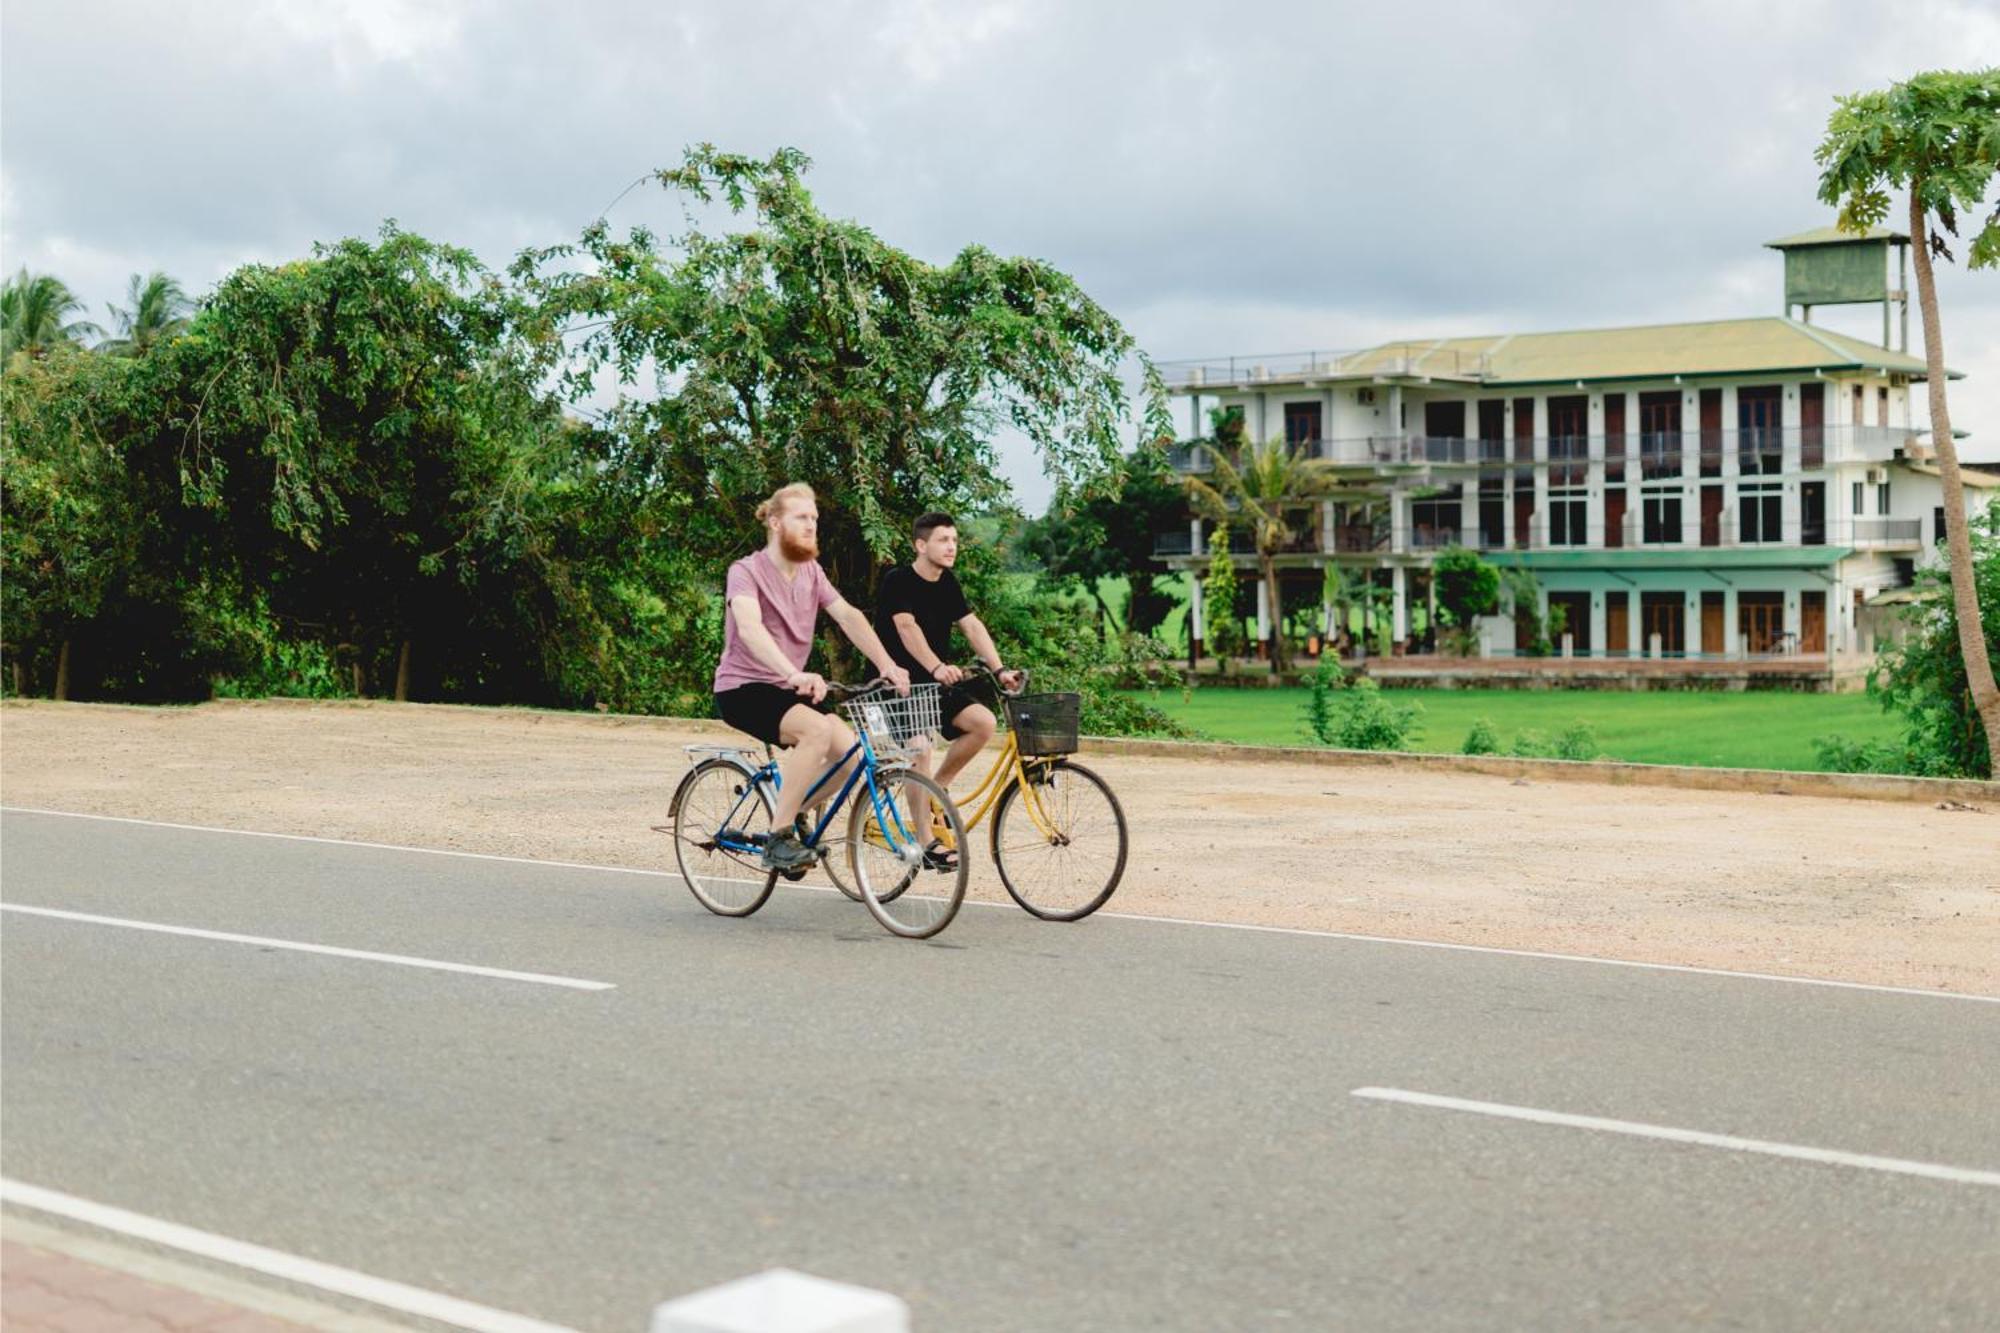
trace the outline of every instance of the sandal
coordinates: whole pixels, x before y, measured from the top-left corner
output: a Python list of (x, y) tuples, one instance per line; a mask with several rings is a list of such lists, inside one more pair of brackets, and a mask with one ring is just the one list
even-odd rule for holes
[(942, 839), (933, 839), (925, 849), (923, 855), (923, 866), (928, 870), (947, 872), (957, 871), (959, 862), (956, 849), (946, 847)]

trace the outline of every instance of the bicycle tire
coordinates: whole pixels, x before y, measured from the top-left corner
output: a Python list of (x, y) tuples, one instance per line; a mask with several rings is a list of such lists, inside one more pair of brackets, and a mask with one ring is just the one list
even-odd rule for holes
[[(909, 861), (903, 849), (914, 849), (917, 855), (928, 840), (928, 824), (918, 833), (908, 801), (912, 788), (927, 793), (935, 811), (942, 814), (958, 849), (966, 846), (963, 818), (942, 787), (929, 778), (906, 768), (877, 769), (873, 780), (883, 805), (895, 809), (897, 828), (882, 830), (876, 812), (875, 792), (856, 790), (849, 818), (847, 845), (849, 868), (871, 914), (886, 930), (905, 939), (931, 938), (950, 924), (962, 904), (968, 881), (968, 863), (962, 853), (949, 870), (931, 871)], [(938, 876), (936, 882), (921, 882), (928, 875)]]
[(715, 843), (724, 819), (740, 807), (746, 785), (754, 791), (754, 808), (744, 832), (770, 834), (772, 807), (769, 791), (746, 766), (724, 758), (710, 758), (693, 767), (678, 784), (670, 805), (676, 867), (696, 900), (716, 915), (745, 918), (761, 908), (773, 892), (779, 872), (764, 868), (753, 854), (726, 850)]
[[(1078, 921), (1100, 909), (1118, 887), (1129, 855), (1129, 832), (1122, 806), (1105, 780), (1087, 767), (1065, 760), (1028, 767), (1030, 779), (1041, 783), (1040, 800), (1063, 842), (1051, 842), (1022, 805), (1020, 782), (1011, 782), (1000, 798), (990, 832), (990, 850), (1004, 887), (1020, 907), (1043, 921)], [(1078, 835), (1097, 843), (1108, 828), (1111, 847), (1100, 850), (1093, 846), (1086, 860), (1073, 854)], [(1017, 815), (1010, 830), (1009, 815)]]

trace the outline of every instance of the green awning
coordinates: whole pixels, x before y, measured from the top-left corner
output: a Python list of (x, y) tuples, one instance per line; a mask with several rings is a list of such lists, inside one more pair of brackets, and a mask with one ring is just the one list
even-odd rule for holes
[(1485, 553), (1486, 561), (1498, 567), (1520, 566), (1533, 570), (1587, 571), (1595, 569), (1620, 570), (1713, 568), (1718, 569), (1805, 569), (1830, 567), (1853, 553), (1851, 548), (1830, 546), (1782, 547), (1680, 548), (1640, 548), (1557, 550)]

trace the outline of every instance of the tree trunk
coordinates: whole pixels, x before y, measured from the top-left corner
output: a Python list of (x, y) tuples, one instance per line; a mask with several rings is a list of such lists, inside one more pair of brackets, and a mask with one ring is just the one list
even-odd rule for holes
[(70, 684), (71, 638), (65, 637), (61, 642), (58, 656), (52, 698), (57, 701), (65, 701), (69, 698)]
[(1274, 680), (1281, 678), (1288, 666), (1285, 653), (1279, 585), (1274, 560), (1266, 553), (1260, 552), (1260, 562), (1266, 594), (1270, 655)]
[(24, 666), (17, 654), (11, 664), (13, 684), (13, 693), (15, 697), (24, 697), (26, 690), (26, 678)]
[(350, 663), (351, 676), (354, 695), (357, 699), (365, 698), (365, 680), (363, 668), (361, 662), (357, 659)]
[(394, 700), (398, 702), (407, 702), (409, 697), (412, 651), (412, 641), (406, 637), (402, 642), (399, 653), (394, 692)]
[(1921, 200), (1923, 180), (1915, 178), (1910, 185), (1911, 238), (1924, 337), (1931, 430), (1941, 473), (1950, 575), (1961, 651), (1973, 704), (1983, 724), (1991, 776), (2000, 777), (2000, 693), (1988, 652), (1975, 584), (1962, 481), (1947, 405), (1945, 365), (1925, 212)]

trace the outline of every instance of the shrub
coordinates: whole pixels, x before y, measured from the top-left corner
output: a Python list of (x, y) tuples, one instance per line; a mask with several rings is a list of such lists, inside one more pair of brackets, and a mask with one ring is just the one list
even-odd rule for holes
[(1812, 741), (1818, 768), (1822, 771), (1845, 773), (1907, 774), (1912, 771), (1911, 758), (1904, 747), (1888, 741), (1857, 742), (1841, 736), (1823, 736)]
[(1373, 679), (1361, 678), (1350, 688), (1339, 693), (1331, 744), (1340, 748), (1359, 750), (1396, 750), (1404, 748), (1421, 712), (1420, 705), (1392, 702)]
[(1308, 695), (1303, 707), (1307, 737), (1322, 745), (1334, 745), (1337, 731), (1338, 713), (1335, 696), (1344, 683), (1345, 678), (1333, 651), (1323, 652), (1315, 668), (1307, 679)]
[(1586, 761), (1600, 757), (1601, 752), (1597, 745), (1593, 727), (1587, 722), (1577, 720), (1558, 733), (1553, 743), (1554, 757), (1567, 760)]
[(1498, 753), (1500, 747), (1499, 736), (1489, 719), (1480, 718), (1475, 720), (1462, 747), (1462, 753), (1468, 755), (1486, 755)]

